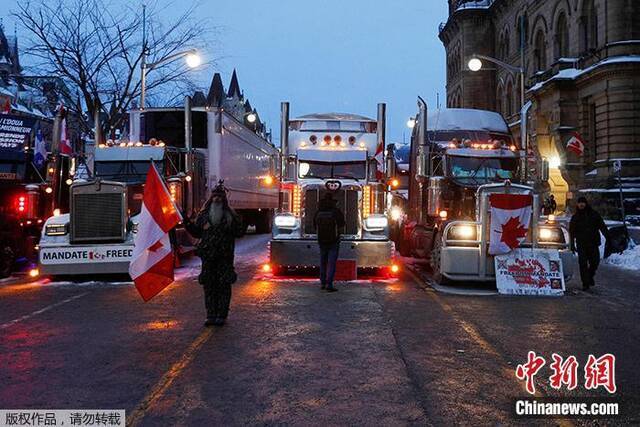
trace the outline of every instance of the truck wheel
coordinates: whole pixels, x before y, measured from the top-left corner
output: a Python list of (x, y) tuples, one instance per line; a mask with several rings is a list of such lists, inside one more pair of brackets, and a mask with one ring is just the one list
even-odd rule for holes
[(2, 258), (0, 261), (0, 278), (4, 278), (10, 276), (12, 272), (15, 259), (14, 253), (12, 249), (8, 246), (2, 249)]
[(430, 261), (432, 269), (433, 278), (437, 285), (442, 285), (448, 283), (448, 279), (442, 275), (441, 270), (441, 255), (442, 241), (439, 234), (434, 234), (434, 241), (433, 248), (431, 252), (431, 259)]
[(266, 210), (258, 213), (256, 223), (256, 234), (265, 234), (271, 232), (272, 218), (272, 214), (270, 210)]
[(411, 253), (410, 246), (408, 242), (404, 240), (402, 235), (399, 235), (398, 239), (396, 243), (396, 246), (401, 256), (406, 257), (410, 257)]

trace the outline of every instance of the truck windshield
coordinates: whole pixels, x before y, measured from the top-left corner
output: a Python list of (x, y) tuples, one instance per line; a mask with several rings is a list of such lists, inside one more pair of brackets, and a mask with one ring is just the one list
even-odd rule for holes
[(478, 183), (500, 181), (508, 179), (513, 180), (517, 178), (518, 162), (517, 158), (479, 157), (448, 156), (448, 169), (451, 176), (462, 181), (473, 181)]
[(375, 133), (377, 125), (376, 122), (343, 121), (337, 120), (312, 120), (304, 121), (300, 120), (290, 121), (290, 130), (296, 131), (321, 132), (345, 132), (368, 133)]
[(341, 178), (364, 179), (366, 176), (366, 162), (340, 162), (336, 163), (318, 162), (301, 162), (299, 165), (299, 178)]
[[(95, 162), (95, 176), (101, 178), (121, 182), (126, 182), (130, 183), (137, 182), (144, 182), (150, 166), (150, 161), (101, 161), (99, 162)], [(164, 172), (163, 161), (155, 161), (156, 168), (162, 177)]]

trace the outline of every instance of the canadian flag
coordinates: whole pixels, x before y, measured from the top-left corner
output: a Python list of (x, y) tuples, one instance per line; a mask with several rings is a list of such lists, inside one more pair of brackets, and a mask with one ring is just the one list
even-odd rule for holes
[(384, 142), (380, 141), (377, 146), (375, 155), (374, 157), (377, 163), (376, 174), (376, 179), (380, 180), (384, 178)]
[(576, 155), (581, 156), (583, 155), (585, 146), (582, 138), (579, 133), (573, 131), (572, 137), (568, 140), (567, 145), (567, 149), (575, 153)]
[(60, 143), (59, 150), (60, 154), (72, 155), (72, 149), (70, 140), (68, 139), (66, 118), (64, 106), (60, 105), (60, 110), (62, 114), (61, 128), (60, 137)]
[(138, 290), (144, 301), (148, 301), (174, 281), (174, 256), (168, 232), (183, 219), (172, 201), (168, 191), (160, 177), (153, 163), (148, 171), (143, 196), (143, 202), (139, 218), (138, 229), (134, 241), (134, 246), (132, 260), (129, 267), (129, 272)]
[(531, 195), (511, 194), (490, 194), (490, 212), (491, 216), (489, 254), (494, 255), (506, 254), (520, 245), (526, 236), (530, 225), (532, 210), (532, 203), (533, 199)]

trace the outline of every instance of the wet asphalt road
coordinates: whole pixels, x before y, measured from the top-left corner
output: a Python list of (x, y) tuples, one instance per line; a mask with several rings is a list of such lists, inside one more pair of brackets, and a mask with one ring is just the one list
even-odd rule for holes
[[(131, 284), (86, 283), (82, 284), (46, 283), (0, 285), (0, 408), (125, 408), (129, 425), (348, 424), (485, 425), (526, 423), (511, 416), (513, 398), (526, 396), (522, 384), (514, 375), (515, 366), (525, 361), (530, 349), (549, 360), (535, 381), (541, 396), (601, 396), (605, 393), (585, 390), (581, 383), (574, 392), (553, 392), (547, 384), (551, 354), (575, 355), (580, 365), (579, 376), (589, 354), (613, 353), (616, 357), (617, 397), (624, 417), (599, 424), (640, 423), (640, 373), (637, 360), (640, 353), (640, 283), (633, 273), (604, 266), (599, 272), (599, 284), (593, 293), (583, 293), (573, 279), (567, 297), (553, 298), (448, 295), (434, 290), (413, 274), (404, 273), (399, 280), (375, 280), (339, 285), (339, 293), (321, 293), (314, 280), (291, 277), (274, 279), (256, 274), (259, 263), (264, 260), (266, 236), (251, 236), (239, 241), (237, 262), (240, 279), (235, 286), (229, 323), (223, 328), (204, 329), (202, 292), (196, 281), (197, 266), (188, 266), (177, 271), (178, 281), (145, 305)], [(580, 418), (572, 423), (597, 425), (595, 421)]]

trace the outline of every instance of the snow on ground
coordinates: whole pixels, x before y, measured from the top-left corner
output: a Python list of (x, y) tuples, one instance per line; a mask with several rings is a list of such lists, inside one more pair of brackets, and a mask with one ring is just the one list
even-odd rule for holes
[(625, 269), (634, 270), (640, 270), (640, 245), (636, 245), (632, 240), (628, 249), (621, 254), (613, 254), (609, 256), (605, 261), (604, 259), (604, 264), (614, 266)]

